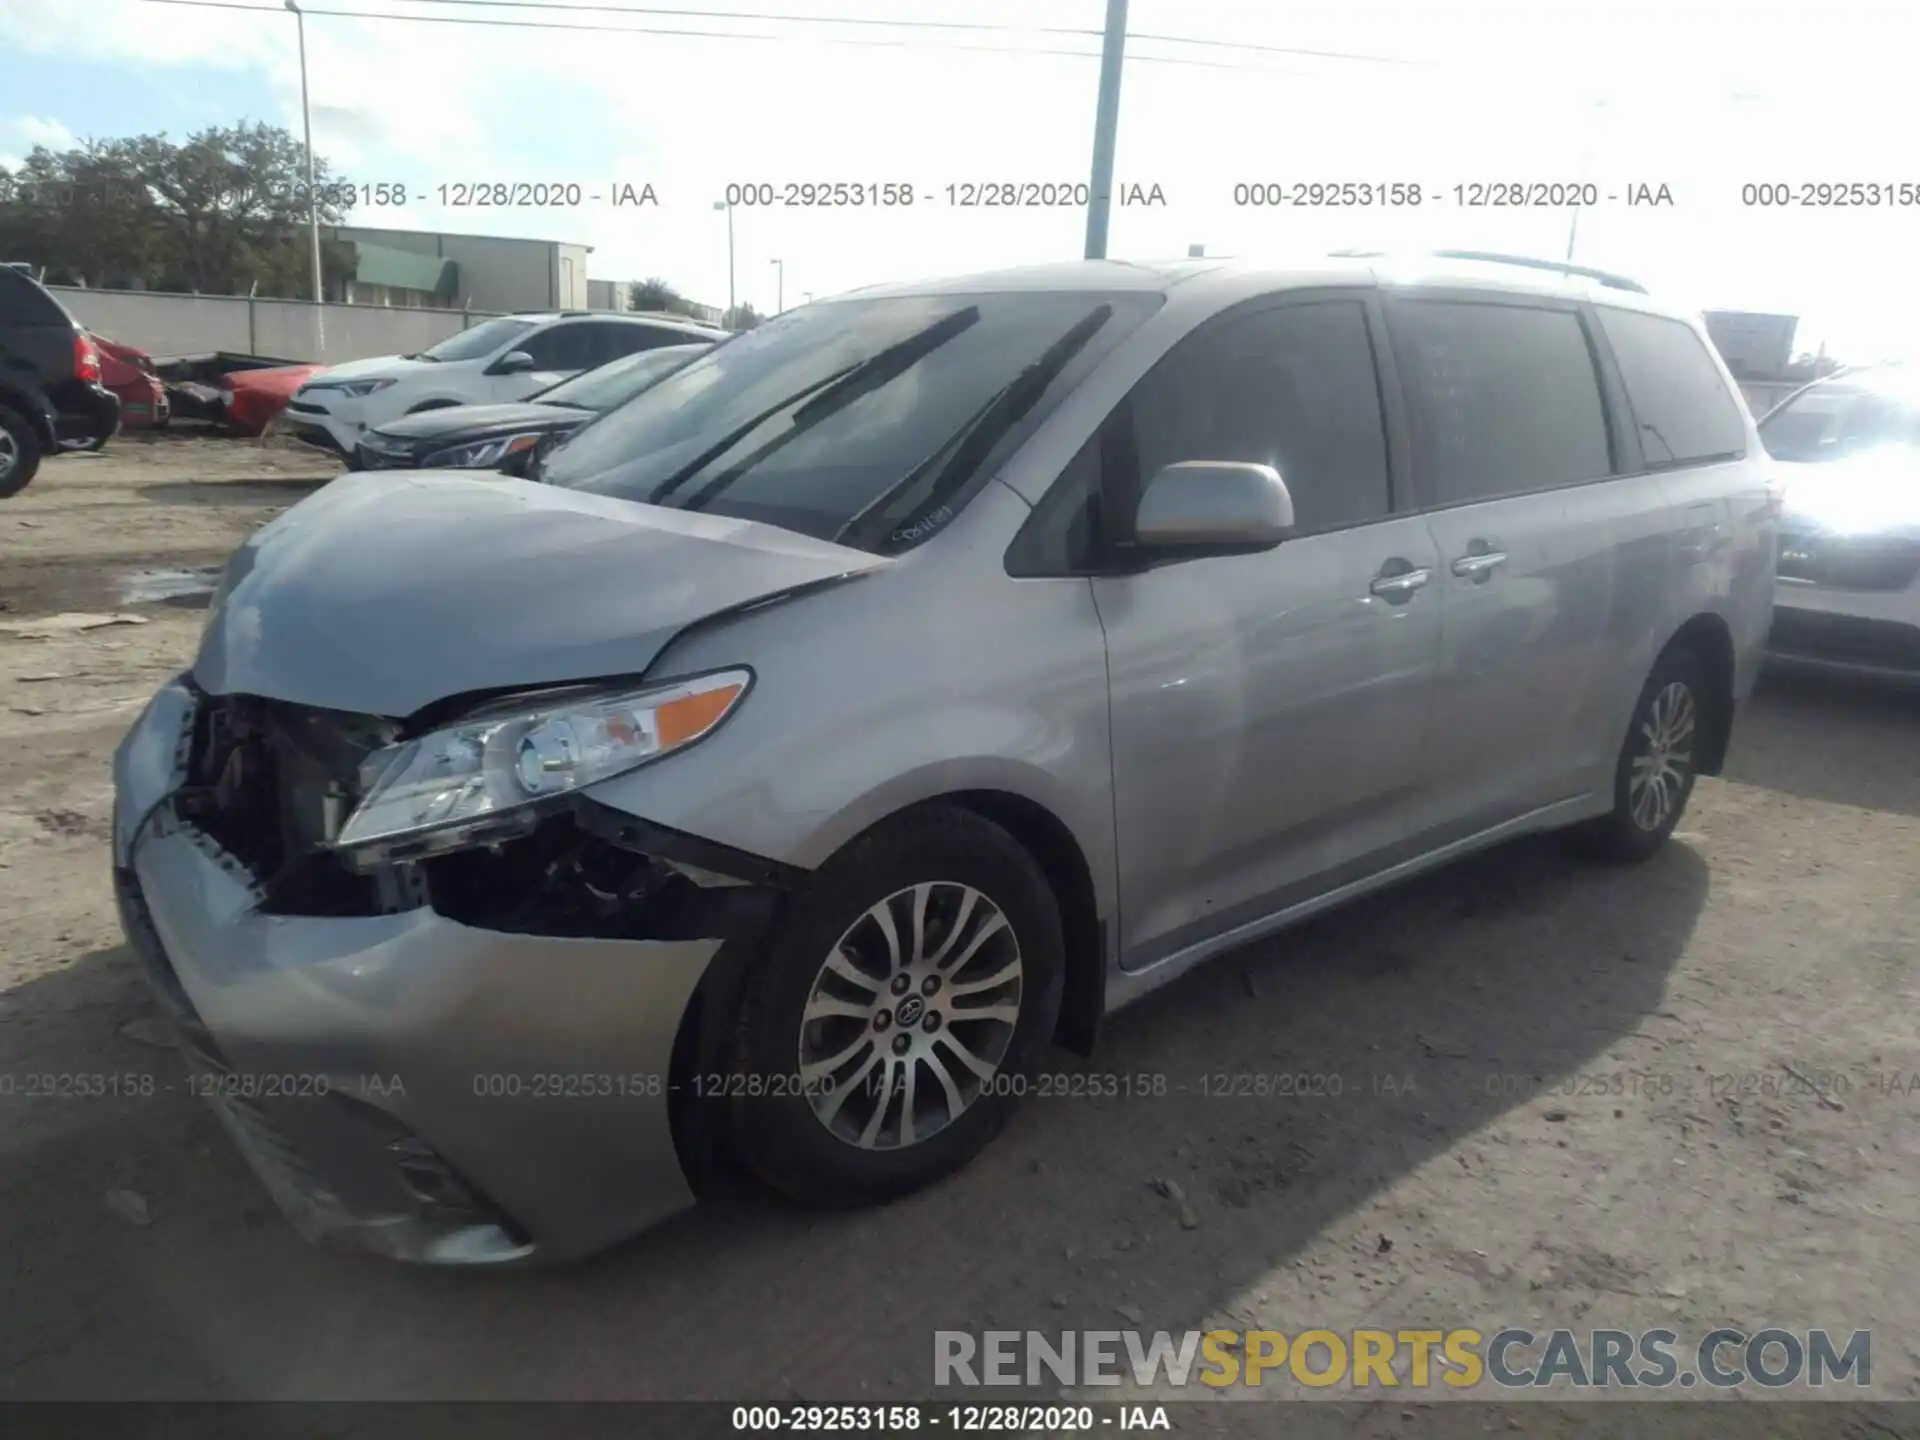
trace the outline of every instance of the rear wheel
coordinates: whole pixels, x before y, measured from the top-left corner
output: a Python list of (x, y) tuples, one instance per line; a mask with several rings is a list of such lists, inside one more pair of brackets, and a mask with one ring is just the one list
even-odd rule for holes
[(730, 1093), (737, 1142), (749, 1165), (776, 1190), (815, 1203), (856, 1204), (904, 1193), (957, 1169), (988, 1143), (1013, 1111), (1052, 1033), (1062, 997), (1064, 946), (1057, 902), (1036, 862), (1005, 830), (972, 812), (942, 807), (921, 810), (875, 829), (822, 869), (759, 967), (740, 1020)]
[(34, 477), (40, 464), (42, 449), (39, 437), (28, 418), (15, 409), (0, 405), (0, 498), (7, 498), (22, 491)]
[(1617, 761), (1612, 812), (1573, 831), (1573, 837), (1581, 849), (1599, 859), (1630, 863), (1648, 858), (1667, 840), (1679, 822), (1692, 792), (1709, 694), (1705, 669), (1691, 650), (1676, 649), (1660, 657), (1643, 688)]

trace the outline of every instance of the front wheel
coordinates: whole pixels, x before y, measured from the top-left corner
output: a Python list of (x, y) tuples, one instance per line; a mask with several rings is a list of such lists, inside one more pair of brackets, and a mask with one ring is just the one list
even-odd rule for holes
[(1706, 673), (1692, 651), (1678, 648), (1662, 656), (1643, 687), (1617, 761), (1612, 811), (1572, 832), (1577, 846), (1598, 859), (1631, 863), (1648, 858), (1672, 835), (1691, 796), (1708, 697)]
[(969, 811), (934, 806), (883, 824), (853, 843), (819, 872), (756, 971), (737, 1030), (732, 1111), (736, 1140), (746, 1161), (770, 1186), (815, 1204), (859, 1204), (907, 1192), (958, 1169), (993, 1138), (1017, 1104), (1052, 1033), (1061, 1003), (1065, 949), (1057, 901), (1033, 857), (1003, 828)]
[(27, 416), (12, 408), (0, 404), (0, 499), (11, 497), (24, 489), (37, 473), (42, 453), (39, 437)]

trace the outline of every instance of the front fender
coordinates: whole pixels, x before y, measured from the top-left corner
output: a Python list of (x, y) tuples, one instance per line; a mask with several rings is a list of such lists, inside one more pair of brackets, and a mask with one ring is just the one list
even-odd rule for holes
[[(939, 573), (919, 555), (851, 584), (821, 590), (683, 634), (648, 670), (658, 677), (745, 664), (757, 674), (753, 693), (721, 727), (689, 750), (592, 788), (595, 799), (665, 826), (800, 868), (816, 869), (861, 831), (911, 805), (961, 791), (1002, 791), (1045, 809), (1072, 835), (1092, 875), (1102, 914), (1113, 913), (1115, 879), (1109, 719), (1104, 639), (1086, 581), (986, 579), (970, 566), (959, 535), (938, 542), (962, 575)], [(1004, 501), (1024, 515), (1025, 505), (1007, 491)]]

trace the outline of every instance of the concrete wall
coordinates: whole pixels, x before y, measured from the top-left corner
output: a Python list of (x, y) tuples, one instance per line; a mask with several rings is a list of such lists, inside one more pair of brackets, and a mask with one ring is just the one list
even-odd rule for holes
[[(346, 242), (354, 240), (452, 260), (458, 268), (457, 307), (499, 313), (560, 308), (586, 308), (586, 258), (590, 247), (538, 240), (343, 226), (330, 228), (331, 235)], [(565, 259), (569, 261), (576, 298), (568, 300)]]
[(351, 360), (418, 351), (496, 312), (333, 304), (319, 306), (303, 301), (49, 287), (78, 321), (97, 334), (146, 350), (157, 358), (224, 350), (300, 362), (336, 364)]

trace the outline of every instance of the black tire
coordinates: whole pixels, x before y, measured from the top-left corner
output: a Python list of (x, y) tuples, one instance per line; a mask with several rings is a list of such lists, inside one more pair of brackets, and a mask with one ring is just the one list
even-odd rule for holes
[[(1636, 863), (1652, 856), (1670, 837), (1684, 813), (1696, 779), (1699, 752), (1713, 703), (1705, 668), (1692, 650), (1682, 647), (1667, 650), (1656, 663), (1639, 696), (1616, 764), (1613, 811), (1573, 829), (1568, 836), (1582, 854), (1609, 863)], [(1676, 763), (1684, 751), (1684, 764), (1678, 764), (1679, 779), (1664, 787), (1665, 803), (1650, 814), (1645, 794), (1634, 787), (1636, 762), (1649, 754), (1657, 707), (1674, 686), (1682, 687), (1693, 720), (1685, 744), (1674, 747)]]
[(43, 453), (40, 439), (28, 417), (14, 409), (0, 404), (0, 429), (13, 453), (13, 462), (7, 473), (0, 477), (0, 499), (8, 498), (24, 490), (37, 473)]
[[(731, 1131), (739, 1157), (768, 1185), (791, 1198), (816, 1205), (851, 1206), (882, 1200), (919, 1188), (960, 1168), (995, 1136), (1013, 1112), (1053, 1034), (1065, 975), (1062, 923), (1055, 894), (1030, 853), (999, 825), (959, 807), (928, 806), (883, 823), (856, 840), (820, 870), (784, 917), (750, 980), (737, 1025), (730, 1095)], [(879, 933), (865, 916), (882, 901), (930, 882), (925, 944), (921, 965), (939, 956), (944, 931), (959, 933), (950, 961), (971, 946), (988, 912), (978, 907), (955, 925), (968, 886), (1004, 916), (1017, 952), (995, 933), (950, 970), (949, 984), (975, 984), (1018, 960), (1017, 1014), (991, 1082), (965, 1077), (944, 1047), (938, 1051), (949, 1074), (974, 1091), (956, 1115), (928, 1060), (892, 1058), (894, 1045), (945, 1047), (950, 1039), (926, 1028), (926, 1011), (950, 1002), (934, 993), (890, 1034), (858, 1019), (804, 1020), (817, 985), (836, 986), (821, 969), (845, 940), (861, 949)], [(887, 1087), (879, 1108), (891, 1118), (892, 1146), (870, 1149), (831, 1131), (800, 1082), (803, 1032), (837, 1052), (833, 1026), (853, 1045), (870, 1038)], [(904, 1144), (905, 1071), (917, 1076), (914, 1104), (937, 1099), (943, 1118), (918, 1121), (930, 1133)], [(849, 1083), (835, 1122), (845, 1126), (873, 1101), (870, 1081)], [(962, 1044), (990, 1046), (973, 1027), (990, 1023), (954, 1018)], [(876, 1004), (890, 1004), (887, 988), (875, 982)], [(903, 1012), (920, 991), (909, 989), (897, 1002)], [(858, 1071), (864, 1057), (857, 1055), (843, 1074)], [(911, 897), (898, 915), (911, 922)], [(1002, 989), (985, 997), (996, 1004), (1006, 998)]]

